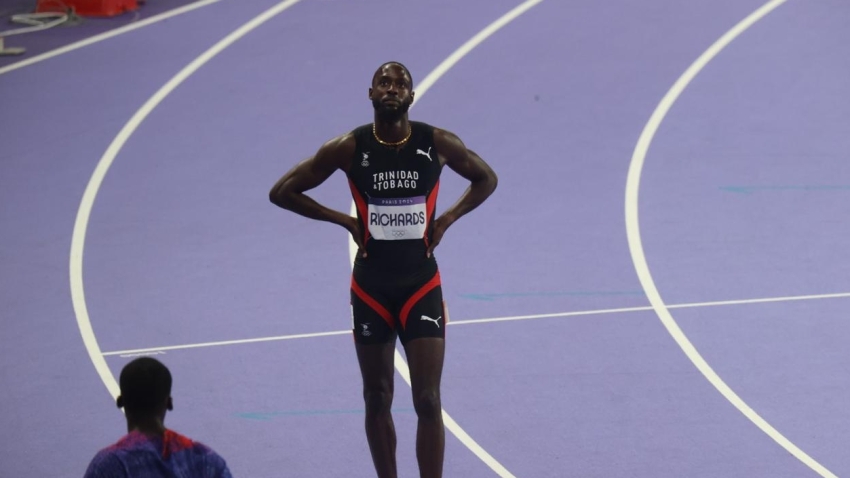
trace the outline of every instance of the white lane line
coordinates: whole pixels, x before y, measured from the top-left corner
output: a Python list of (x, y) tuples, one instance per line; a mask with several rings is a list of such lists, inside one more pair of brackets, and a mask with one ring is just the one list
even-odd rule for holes
[[(556, 318), (610, 314), (645, 311), (651, 311), (655, 310), (653, 306), (639, 306), (633, 307), (602, 309), (557, 313), (513, 316), (494, 318), (474, 319), (453, 321), (452, 325), (488, 323), (549, 318)], [(666, 305), (667, 309), (677, 309), (754, 304), (824, 299), (850, 298), (850, 293), (833, 293), (827, 294), (792, 296), (751, 299), (741, 299), (720, 301), (687, 303)]]
[(83, 255), (87, 228), (93, 205), (100, 187), (112, 163), (125, 143), (142, 122), (155, 108), (162, 101), (184, 81), (205, 64), (230, 45), (275, 16), (301, 0), (286, 0), (265, 11), (240, 27), (211, 47), (186, 66), (156, 92), (129, 120), (115, 138), (99, 161), (84, 192), (78, 211), (72, 235), (70, 261), (70, 281), (72, 300), (77, 321), (86, 349), (101, 379), (115, 399), (119, 392), (119, 387), (105, 360), (93, 331), (87, 309), (83, 284)]
[[(489, 37), (543, 0), (526, 0), (487, 26), (462, 45), (443, 61), (421, 81), (418, 87), (414, 87), (416, 98), (415, 105), (437, 80), (465, 56)], [(468, 435), (446, 411), (442, 409), (443, 420), (446, 428), (452, 433), (480, 459), (486, 464), (500, 477), (515, 477), (510, 472)], [(409, 371), (407, 365), (397, 348), (395, 354), (395, 367), (406, 382), (410, 385)], [(352, 266), (356, 255), (356, 245), (349, 233), (348, 240), (350, 259)], [(356, 206), (353, 199), (350, 208), (350, 214), (356, 217)]]
[(182, 345), (169, 346), (108, 352), (104, 352), (103, 356), (125, 355), (174, 350), (198, 348), (219, 346), (245, 344), (274, 341), (321, 337), (341, 335), (351, 335), (351, 330), (299, 334), (245, 339), (231, 340), (210, 342)]
[(625, 198), (625, 217), (629, 248), (637, 274), (648, 299), (662, 323), (687, 356), (717, 390), (760, 429), (798, 459), (823, 477), (836, 476), (792, 443), (752, 409), (727, 385), (702, 357), (680, 328), (665, 304), (653, 280), (645, 256), (640, 235), (638, 211), (638, 196), (642, 169), (649, 146), (663, 119), (676, 100), (687, 86), (708, 63), (739, 35), (773, 10), (783, 4), (786, 0), (774, 0), (765, 4), (729, 30), (692, 63), (667, 92), (651, 115), (638, 140), (632, 156), (628, 173)]
[[(133, 349), (108, 352), (104, 352), (103, 356), (142, 354), (163, 351), (243, 344), (272, 341), (344, 335), (351, 334), (351, 329), (337, 331), (299, 334), (232, 340), (170, 346)], [(446, 322), (447, 326), (505, 322), (511, 321), (588, 316), (648, 311), (654, 310), (652, 306), (638, 306), (621, 308), (601, 309), (555, 313), (513, 316), (463, 320), (452, 320)], [(850, 298), (850, 293), (827, 294), (779, 297), (771, 298), (747, 299), (667, 305), (667, 309), (708, 307), (767, 303), (823, 299)]]
[(746, 299), (706, 302), (689, 303), (674, 305), (667, 305), (667, 309), (701, 307), (734, 305), (767, 303), (812, 300), (844, 298), (850, 297), (850, 293), (831, 293), (825, 294), (806, 295), (753, 299)]
[(202, 0), (197, 2), (162, 13), (137, 22), (120, 27), (67, 45), (0, 68), (0, 75), (16, 70), (20, 68), (52, 58), (108, 39), (173, 17), (191, 11), (219, 2), (220, 0)]

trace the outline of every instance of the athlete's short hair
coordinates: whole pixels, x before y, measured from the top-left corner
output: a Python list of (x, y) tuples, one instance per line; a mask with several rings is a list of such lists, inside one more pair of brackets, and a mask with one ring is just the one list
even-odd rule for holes
[(413, 85), (413, 80), (412, 75), (409, 70), (405, 65), (400, 62), (396, 61), (388, 61), (379, 66), (375, 72), (373, 76), (372, 83), (374, 83), (381, 71), (385, 66), (392, 65), (396, 65), (402, 68), (407, 75), (410, 80), (411, 86)]
[(154, 412), (162, 408), (171, 393), (172, 377), (167, 367), (159, 361), (151, 357), (140, 357), (128, 363), (122, 370), (120, 377), (120, 400), (119, 405), (128, 411), (139, 412)]

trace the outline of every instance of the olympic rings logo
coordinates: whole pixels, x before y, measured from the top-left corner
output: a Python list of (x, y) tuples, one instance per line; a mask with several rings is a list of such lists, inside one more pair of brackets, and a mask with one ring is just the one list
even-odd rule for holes
[(402, 237), (405, 235), (405, 231), (401, 231), (396, 230), (392, 231), (392, 235), (397, 238)]

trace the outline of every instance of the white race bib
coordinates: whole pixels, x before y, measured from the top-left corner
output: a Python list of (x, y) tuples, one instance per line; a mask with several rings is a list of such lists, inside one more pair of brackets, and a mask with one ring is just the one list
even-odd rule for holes
[(405, 198), (369, 198), (368, 211), (368, 220), (369, 232), (377, 240), (394, 240), (419, 239), (423, 237), (426, 229), (427, 220), (426, 213), (426, 200), (424, 196)]

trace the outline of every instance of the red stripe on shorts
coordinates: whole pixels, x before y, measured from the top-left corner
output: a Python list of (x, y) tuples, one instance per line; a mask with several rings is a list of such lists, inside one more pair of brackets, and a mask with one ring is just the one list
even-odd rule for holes
[(401, 326), (406, 327), (407, 318), (413, 306), (429, 292), (441, 284), (439, 270), (433, 277), (410, 297), (401, 309), (400, 318)]
[(391, 328), (394, 328), (392, 314), (376, 300), (364, 291), (356, 282), (352, 276), (351, 285), (352, 289), (358, 297), (379, 314)]

